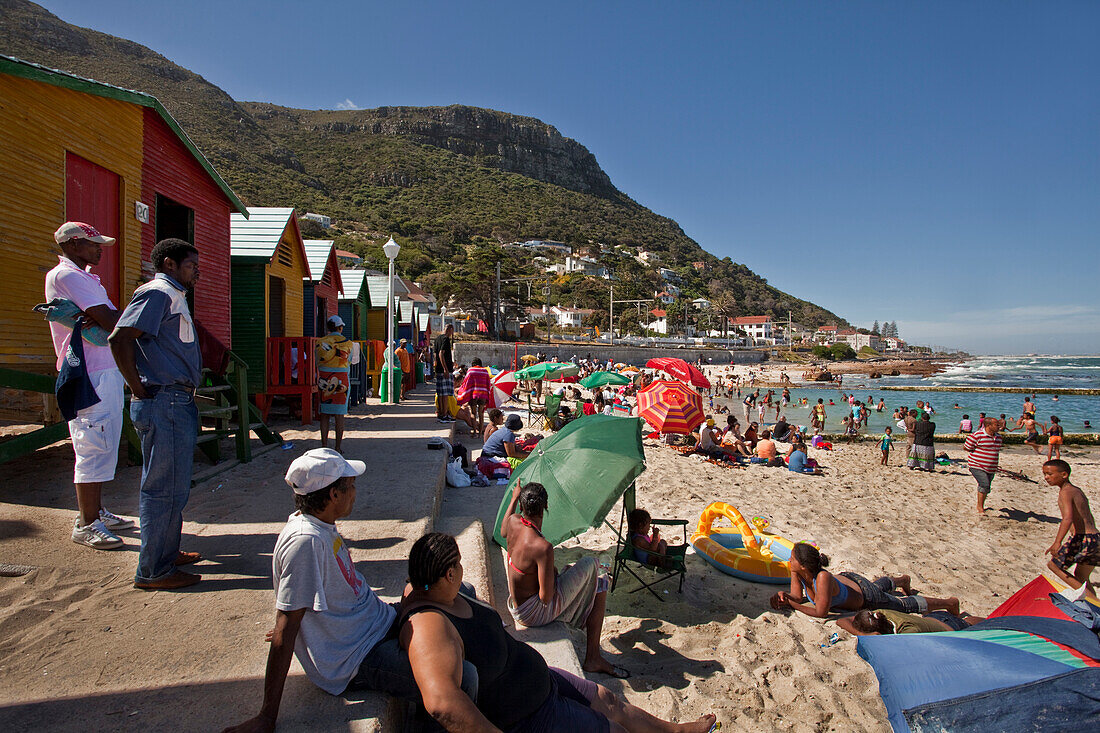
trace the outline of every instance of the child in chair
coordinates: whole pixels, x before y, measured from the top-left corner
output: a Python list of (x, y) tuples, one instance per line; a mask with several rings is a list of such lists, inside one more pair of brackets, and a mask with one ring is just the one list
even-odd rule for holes
[(644, 509), (637, 508), (628, 513), (628, 530), (631, 543), (634, 548), (634, 555), (638, 562), (655, 567), (669, 567), (671, 558), (661, 557), (667, 554), (668, 546), (666, 541), (660, 537), (660, 529), (652, 527), (650, 514)]

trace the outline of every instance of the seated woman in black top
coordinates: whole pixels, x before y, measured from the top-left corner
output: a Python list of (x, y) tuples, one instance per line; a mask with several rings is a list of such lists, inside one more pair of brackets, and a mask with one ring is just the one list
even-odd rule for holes
[[(705, 732), (712, 728), (716, 716), (710, 714), (690, 723), (678, 725), (658, 719), (620, 699), (604, 687), (556, 668), (549, 668), (539, 653), (507, 633), (500, 616), (489, 606), (459, 593), (463, 572), (456, 540), (447, 534), (430, 533), (417, 540), (409, 555), (410, 590), (403, 599), (399, 613), (400, 643), (407, 652), (426, 710), (447, 729), (522, 732), (532, 730), (568, 733), (576, 731), (624, 731), (637, 730)], [(459, 687), (463, 657), (477, 668), (479, 681), (477, 706)]]

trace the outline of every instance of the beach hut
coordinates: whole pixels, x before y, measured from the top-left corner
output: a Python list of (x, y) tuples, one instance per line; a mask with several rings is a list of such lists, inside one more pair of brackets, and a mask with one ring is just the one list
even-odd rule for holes
[[(367, 332), (369, 339), (385, 341), (387, 336), (386, 321), (386, 303), (388, 296), (388, 275), (367, 275), (367, 284), (371, 304), (368, 314)], [(394, 297), (399, 298), (407, 293), (406, 286), (400, 278), (394, 278)], [(395, 337), (397, 337), (398, 330), (395, 326)], [(395, 317), (395, 321), (400, 320)]]
[(328, 318), (338, 314), (338, 300), (343, 288), (333, 240), (304, 240), (304, 246), (310, 271), (303, 281), (304, 285), (303, 296), (304, 301), (303, 316), (304, 335), (318, 337), (325, 336), (325, 323)]
[[(155, 97), (0, 55), (0, 160), (5, 174), (0, 190), (0, 230), (3, 234), (0, 263), (8, 284), (0, 304), (0, 387), (7, 387), (0, 409), (21, 419), (53, 420), (40, 394), (29, 397), (20, 390), (51, 392), (55, 361), (48, 327), (30, 307), (42, 301), (44, 276), (57, 262), (52, 234), (66, 219), (84, 221), (117, 240), (116, 246), (107, 247), (96, 271), (116, 305), (125, 306), (135, 288), (151, 276), (150, 253), (156, 241), (175, 236), (193, 243), (200, 250), (202, 273), (191, 302), (196, 321), (225, 346), (231, 345), (230, 302), (230, 212), (248, 215), (244, 205)], [(52, 426), (56, 440), (66, 437), (61, 423)], [(49, 436), (40, 436), (18, 445), (25, 447)], [(44, 377), (51, 386), (40, 389)]]
[(360, 269), (340, 270), (340, 275), (344, 293), (339, 297), (338, 313), (346, 324), (345, 335), (354, 340), (367, 340), (367, 313), (370, 307), (370, 292), (367, 283), (367, 271)]
[(232, 332), (234, 351), (249, 367), (249, 394), (265, 393), (267, 385), (267, 344), (269, 338), (303, 337), (303, 305), (304, 279), (310, 271), (294, 208), (268, 208), (250, 207), (248, 219), (237, 213), (231, 216), (232, 294), (233, 303)]

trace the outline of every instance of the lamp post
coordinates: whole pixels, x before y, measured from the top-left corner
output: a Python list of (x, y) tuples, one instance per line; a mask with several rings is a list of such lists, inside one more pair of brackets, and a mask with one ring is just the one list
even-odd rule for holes
[(390, 404), (396, 403), (393, 393), (392, 375), (393, 369), (394, 311), (394, 283), (395, 259), (400, 251), (400, 247), (391, 236), (383, 247), (383, 251), (388, 260), (389, 266), (387, 310), (387, 372), (386, 379), (390, 380), (391, 384), (387, 385)]

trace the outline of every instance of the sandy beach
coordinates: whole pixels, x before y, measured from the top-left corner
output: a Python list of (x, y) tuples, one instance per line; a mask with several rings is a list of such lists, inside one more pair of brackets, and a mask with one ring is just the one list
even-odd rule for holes
[[(26, 576), (0, 578), (0, 687), (0, 720), (34, 720), (48, 728), (64, 718), (75, 697), (95, 719), (114, 729), (144, 730), (174, 721), (182, 730), (209, 730), (252, 713), (259, 700), (264, 659), (261, 637), (271, 618), (270, 552), (290, 505), (281, 476), (292, 455), (317, 444), (315, 432), (284, 424), (283, 435), (297, 446), (294, 451), (273, 451), (196, 488), (185, 528), (188, 546), (206, 553), (202, 593), (141, 593), (130, 588), (136, 535), (122, 552), (92, 553), (69, 542), (71, 455), (63, 443), (9, 465), (24, 479), (10, 483), (2, 496), (0, 561), (38, 567)], [(810, 453), (826, 467), (825, 477), (800, 476), (779, 468), (718, 466), (646, 440), (647, 471), (638, 479), (638, 503), (657, 517), (684, 517), (692, 528), (705, 505), (717, 499), (771, 519), (772, 531), (794, 540), (812, 540), (833, 557), (832, 570), (911, 574), (914, 587), (931, 596), (959, 596), (965, 611), (983, 616), (1042, 571), (1059, 520), (1055, 492), (1045, 485), (996, 478), (986, 519), (973, 515), (974, 481), (962, 466), (942, 467), (933, 475), (903, 469), (898, 452), (884, 468), (872, 441)], [(770, 609), (766, 599), (778, 588), (730, 578), (691, 554), (682, 595), (670, 584), (661, 604), (626, 575), (609, 599), (602, 647), (633, 674), (631, 680), (599, 680), (656, 715), (684, 721), (713, 710), (730, 730), (889, 731), (876, 679), (845, 632), (836, 646), (823, 646), (837, 625)], [(356, 515), (341, 525), (361, 566), (387, 600), (399, 593), (409, 543), (427, 527), (427, 503), (385, 489), (397, 474), (428, 469), (391, 461), (369, 441), (363, 444), (377, 465)], [(280, 724), (283, 730), (309, 729), (313, 720), (348, 720), (352, 730), (379, 730), (353, 721), (384, 715), (377, 702), (331, 698), (307, 683), (295, 662)], [(503, 488), (445, 489), (445, 501), (465, 514), (494, 514)], [(1100, 457), (1095, 449), (1066, 448), (1076, 481), (1099, 502)], [(605, 526), (568, 541), (558, 551), (558, 566), (585, 554), (608, 553), (615, 534)], [(132, 516), (137, 507), (137, 469), (125, 469), (106, 495), (112, 509)], [(398, 416), (402, 451), (419, 451), (435, 420)], [(1030, 450), (1014, 447), (1002, 452), (1002, 466), (1039, 480), (1040, 461)], [(349, 440), (356, 441), (382, 416), (372, 405), (349, 426)], [(961, 445), (944, 445), (950, 457), (963, 457)], [(577, 631), (572, 639), (581, 650), (584, 633)], [(463, 436), (471, 450), (481, 441)], [(618, 506), (607, 518), (617, 524)]]

